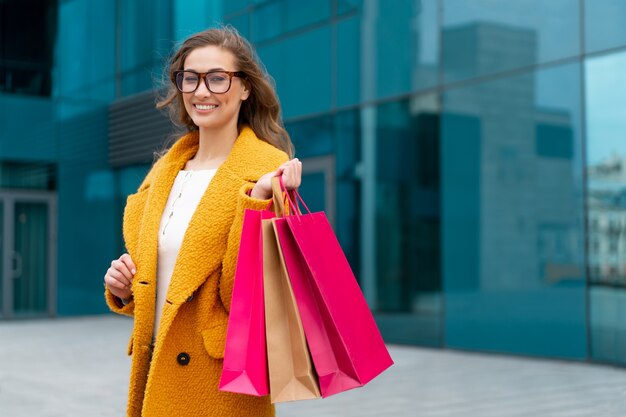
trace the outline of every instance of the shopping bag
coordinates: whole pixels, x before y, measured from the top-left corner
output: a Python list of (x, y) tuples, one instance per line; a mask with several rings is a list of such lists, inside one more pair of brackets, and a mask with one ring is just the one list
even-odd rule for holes
[[(275, 233), (273, 219), (262, 220), (263, 250), (263, 275), (265, 304), (266, 336), (271, 403), (319, 398), (320, 393), (316, 376), (308, 349), (300, 317), (277, 238)], [(274, 197), (274, 206), (279, 217), (283, 215), (284, 206), (280, 188), (277, 181), (273, 179)]]
[(268, 210), (260, 211), (246, 209), (244, 215), (240, 245), (235, 273), (231, 307), (229, 317), (225, 347), (223, 367), (219, 385), (219, 389), (223, 391), (260, 396), (269, 395), (269, 390), (265, 331), (263, 281), (263, 266), (261, 220), (274, 217), (274, 213)]
[[(281, 219), (274, 219), (274, 225), (297, 303), (310, 352), (318, 377), (322, 398), (353, 388), (362, 386), (391, 366), (393, 362), (362, 293), (342, 250), (326, 217), (323, 212), (299, 214), (296, 208), (292, 214)], [(290, 201), (291, 206), (296, 207), (294, 202)]]

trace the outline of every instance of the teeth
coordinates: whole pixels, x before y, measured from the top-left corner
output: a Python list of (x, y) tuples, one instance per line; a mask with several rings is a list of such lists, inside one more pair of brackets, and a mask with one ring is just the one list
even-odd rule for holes
[(195, 107), (201, 110), (206, 110), (213, 109), (219, 107), (216, 105), (204, 105), (196, 104)]

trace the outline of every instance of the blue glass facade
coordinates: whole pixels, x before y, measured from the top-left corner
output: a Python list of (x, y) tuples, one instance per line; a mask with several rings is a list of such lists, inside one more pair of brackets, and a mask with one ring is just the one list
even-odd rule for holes
[[(28, 56), (12, 48), (1, 49), (0, 66), (0, 221), (0, 232), (11, 239), (1, 241), (0, 317), (45, 314), (73, 315), (105, 312), (101, 279), (110, 261), (122, 254), (121, 217), (125, 196), (133, 192), (149, 167), (150, 153), (141, 162), (112, 163), (112, 136), (119, 135), (111, 123), (111, 107), (143, 97), (160, 86), (163, 65), (173, 47), (192, 33), (222, 23), (232, 24), (256, 46), (259, 56), (274, 79), (283, 108), (283, 117), (305, 167), (302, 193), (312, 209), (325, 209), (388, 342), (626, 364), (626, 174), (625, 105), (626, 67), (626, 6), (619, 0), (519, 0), (504, 2), (476, 0), (168, 0), (148, 1), (60, 0), (47, 2), (46, 15), (38, 20), (55, 42), (42, 42), (43, 53)], [(3, 19), (24, 13), (8, 6), (20, 2), (2, 2)], [(155, 133), (153, 150), (159, 148), (170, 132)], [(38, 230), (48, 247), (28, 244)], [(4, 29), (4, 43), (22, 34)], [(47, 273), (31, 268), (38, 263), (48, 265)]]

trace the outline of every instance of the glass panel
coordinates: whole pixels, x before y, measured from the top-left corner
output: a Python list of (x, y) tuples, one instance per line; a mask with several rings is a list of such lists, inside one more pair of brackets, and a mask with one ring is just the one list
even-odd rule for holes
[(283, 23), (282, 11), (283, 11), (278, 2), (273, 2), (255, 9), (252, 15), (252, 41), (257, 42), (261, 42), (276, 37), (282, 33), (282, 21)]
[(169, 0), (138, 0), (130, 2), (119, 2), (119, 25), (120, 37), (125, 40), (120, 44), (119, 57), (119, 62), (122, 81), (122, 95), (129, 95), (151, 89), (152, 85), (151, 73), (157, 77), (160, 75), (163, 58), (169, 54), (172, 46), (171, 41), (172, 37), (171, 28), (171, 5)]
[(223, 13), (223, 8), (228, 9), (232, 5), (236, 5), (237, 1), (213, 0), (172, 0), (173, 16), (169, 17), (172, 25), (173, 34), (177, 42), (181, 42), (191, 34), (202, 31), (217, 24), (222, 21)]
[(623, 134), (626, 124), (624, 116), (626, 109), (626, 76), (623, 70), (626, 66), (626, 53), (603, 56), (588, 60), (586, 64), (586, 89), (587, 163), (588, 251), (590, 282), (590, 306), (592, 357), (599, 360), (626, 363), (626, 267), (626, 143)]
[(579, 64), (570, 64), (444, 92), (441, 141), (443, 270), (446, 296), (446, 341), (449, 346), (466, 349), (583, 359), (587, 357), (586, 292), (584, 253), (583, 204), (580, 69)]
[(301, 115), (329, 111), (331, 104), (331, 56), (329, 52), (331, 48), (331, 31), (329, 27), (322, 27), (296, 36), (290, 37), (279, 43), (274, 43), (258, 49), (259, 55), (266, 66), (270, 74), (276, 81), (277, 89), (285, 118)]
[(250, 14), (246, 14), (238, 15), (232, 18), (228, 19), (224, 22), (230, 24), (236, 28), (242, 36), (248, 39), (250, 34), (250, 23), (249, 25)]
[(332, 0), (302, 1), (300, 0), (283, 0), (282, 3), (284, 8), (285, 26), (285, 31), (291, 31), (313, 24), (325, 21), (331, 18), (331, 4)]
[(115, 2), (104, 2), (87, 0), (59, 1), (59, 34), (56, 42), (57, 54), (55, 61), (54, 84), (54, 95), (58, 97), (91, 99), (100, 102), (107, 102), (115, 98), (116, 45), (116, 7)]
[(121, 92), (122, 96), (132, 95), (137, 93), (150, 90), (156, 85), (155, 78), (152, 74), (158, 74), (161, 69), (156, 69), (156, 72), (151, 72), (150, 68), (141, 68), (139, 69), (125, 73), (121, 78)]
[[(238, 12), (247, 7), (249, 3), (253, 3), (251, 0), (225, 0), (221, 2), (224, 8), (224, 14), (226, 15)], [(176, 0), (179, 1), (185, 2), (189, 0)]]
[(0, 1), (0, 92), (39, 96), (50, 96), (52, 88), (52, 70), (54, 58), (54, 50), (57, 31), (57, 1), (50, 0), (46, 1)]
[(363, 5), (363, 0), (337, 0), (337, 14), (339, 15), (355, 13), (359, 13)]
[(622, 0), (587, 0), (585, 3), (585, 46), (587, 52), (594, 52), (605, 49), (619, 47), (626, 45), (626, 25), (623, 24), (626, 20), (626, 3)]
[[(29, 161), (48, 161), (55, 158), (58, 146), (56, 132), (57, 127), (55, 123), (55, 106), (52, 100), (34, 97), (4, 94), (0, 94), (0, 159), (12, 161), (18, 160)], [(37, 115), (36, 122), (32, 115)]]
[(382, 8), (384, 12), (381, 16), (383, 20), (378, 32), (378, 43), (377, 48), (380, 52), (378, 58), (378, 97), (399, 94), (410, 91), (416, 91), (434, 86), (437, 80), (439, 44), (437, 23), (437, 0), (425, 0), (417, 2), (407, 0), (398, 4), (394, 7)]
[(573, 56), (580, 54), (579, 24), (579, 0), (532, 0), (520, 1), (470, 0), (444, 0), (443, 33), (443, 65), (445, 83), (482, 76)]
[(334, 140), (333, 124), (333, 120), (332, 116), (323, 116), (311, 119), (295, 122), (288, 123), (286, 127), (296, 150), (296, 155), (300, 158), (306, 158), (332, 154), (334, 150), (333, 144)]
[(438, 134), (439, 116), (436, 96), (428, 95), (382, 105), (377, 110), (376, 134), (377, 148), (377, 181), (376, 185), (377, 205), (377, 254), (378, 312), (395, 314), (400, 321), (396, 323), (394, 334), (386, 333), (392, 341), (436, 345), (440, 344), (441, 290), (440, 251), (439, 166), (439, 151)]
[[(363, 55), (360, 62), (354, 62), (352, 68), (362, 68), (361, 95), (362, 100), (401, 94), (428, 88), (435, 86), (437, 82), (438, 54), (437, 0), (426, 0), (418, 2), (407, 0), (399, 0), (394, 2), (394, 7), (381, 7), (375, 10), (365, 9), (362, 17), (363, 30), (360, 37), (354, 38), (362, 43), (354, 43), (351, 47), (359, 49)], [(375, 71), (368, 70), (373, 67)]]
[(57, 170), (55, 164), (37, 163), (33, 163), (29, 164), (25, 163), (8, 162), (0, 163), (0, 188), (40, 189), (45, 190), (56, 190)]
[(48, 275), (49, 259), (48, 255), (49, 239), (48, 226), (49, 218), (48, 205), (44, 203), (15, 203), (15, 224), (14, 247), (12, 256), (13, 298), (13, 306), (15, 315), (34, 314), (46, 314), (48, 305)]
[(303, 2), (300, 0), (281, 0), (279, 1), (274, 1), (258, 6), (254, 11), (252, 15), (253, 29), (253, 42), (259, 42), (266, 41), (292, 31), (303, 28), (307, 26), (329, 20), (331, 16), (331, 0), (324, 0), (312, 2)]
[(298, 191), (304, 200), (307, 206), (311, 212), (327, 211), (325, 196), (326, 191), (325, 180), (325, 172), (316, 172), (314, 173), (304, 173), (302, 176), (302, 184)]
[(336, 105), (339, 107), (358, 104), (360, 99), (361, 79), (361, 20), (359, 16), (340, 21), (336, 26), (336, 58), (337, 66), (336, 81), (337, 87), (335, 88), (336, 100)]

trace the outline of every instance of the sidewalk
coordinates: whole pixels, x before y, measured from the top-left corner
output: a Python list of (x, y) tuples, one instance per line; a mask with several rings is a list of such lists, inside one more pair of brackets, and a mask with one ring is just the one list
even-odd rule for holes
[[(396, 365), (366, 386), (325, 399), (277, 405), (277, 417), (367, 417), (371, 416), (424, 417), (626, 417), (626, 370), (598, 365), (486, 355), (408, 347), (390, 346)], [(85, 318), (27, 321), (0, 322), (0, 417), (27, 417), (124, 416), (130, 360), (125, 353), (132, 322), (128, 319), (111, 315)]]

